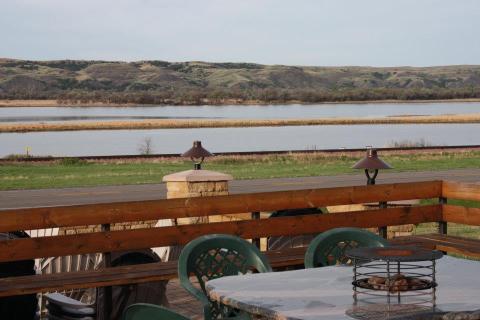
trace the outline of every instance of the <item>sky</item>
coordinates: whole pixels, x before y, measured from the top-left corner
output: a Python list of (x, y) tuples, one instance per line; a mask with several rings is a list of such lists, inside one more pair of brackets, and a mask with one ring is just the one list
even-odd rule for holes
[(480, 64), (480, 0), (297, 0), (113, 0), (0, 0), (0, 57), (37, 60), (71, 59), (132, 61), (145, 60), (229, 62), (250, 62), (266, 64), (336, 66), (354, 65), (363, 66), (424, 66), (466, 64)]

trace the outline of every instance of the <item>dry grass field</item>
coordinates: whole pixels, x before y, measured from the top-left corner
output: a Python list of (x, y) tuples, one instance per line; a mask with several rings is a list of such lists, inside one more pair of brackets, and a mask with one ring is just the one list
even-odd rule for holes
[(99, 102), (91, 102), (84, 104), (78, 105), (80, 104), (70, 104), (53, 99), (31, 99), (27, 100), (21, 99), (10, 100), (4, 99), (0, 99), (0, 108), (3, 107), (63, 107), (67, 106), (67, 107), (71, 106), (80, 107), (101, 107), (105, 106), (114, 107), (116, 106), (121, 107), (130, 106), (133, 104), (119, 104)]
[(370, 124), (419, 124), (442, 123), (480, 123), (480, 113), (475, 114), (440, 115), (430, 116), (406, 116), (375, 118), (328, 118), (306, 119), (283, 119), (267, 120), (260, 119), (194, 120), (185, 120), (181, 119), (175, 120), (170, 119), (127, 121), (102, 121), (80, 122), (44, 123), (6, 124), (0, 124), (0, 132), (24, 132), (57, 131), (92, 130), (140, 129), (194, 128), (247, 127), (282, 126), (302, 126), (325, 125), (347, 125)]

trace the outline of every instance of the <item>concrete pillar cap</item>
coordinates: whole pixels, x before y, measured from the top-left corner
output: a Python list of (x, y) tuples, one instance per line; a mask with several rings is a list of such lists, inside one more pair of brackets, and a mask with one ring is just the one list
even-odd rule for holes
[(184, 171), (175, 173), (164, 176), (163, 179), (164, 182), (197, 182), (218, 181), (229, 181), (234, 179), (231, 175), (213, 171), (207, 170), (188, 170)]

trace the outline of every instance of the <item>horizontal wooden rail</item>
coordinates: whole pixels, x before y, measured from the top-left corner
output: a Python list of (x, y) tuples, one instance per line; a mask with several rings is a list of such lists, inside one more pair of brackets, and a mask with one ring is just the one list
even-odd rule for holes
[(460, 206), (452, 205), (443, 205), (443, 221), (449, 222), (463, 224), (467, 225), (480, 226), (480, 208), (472, 208)]
[(400, 237), (391, 240), (391, 243), (395, 245), (410, 245), (419, 246), (431, 250), (437, 250), (449, 253), (452, 253), (475, 258), (480, 258), (480, 240), (478, 239), (464, 238), (450, 235), (434, 234), (423, 234), (425, 235), (420, 235)]
[(46, 228), (68, 226), (91, 225), (148, 220), (165, 219), (251, 212), (272, 211), (278, 210), (366, 203), (373, 202), (433, 198), (441, 197), (442, 181), (421, 182), (329, 188), (245, 194), (222, 196), (147, 201), (84, 205), (0, 210), (0, 232), (4, 232), (20, 230), (30, 230)]
[(446, 198), (465, 200), (480, 201), (480, 184), (464, 183), (453, 182), (447, 181), (443, 181), (442, 186), (442, 196)]
[(225, 222), (142, 229), (90, 233), (73, 235), (35, 238), (26, 238), (0, 241), (0, 262), (46, 257), (101, 252), (121, 251), (184, 244), (197, 237), (205, 234), (222, 233), (232, 234), (247, 239), (271, 236), (295, 235), (322, 232), (337, 227), (358, 227), (363, 228), (393, 225), (413, 224), (425, 222), (436, 222), (442, 220), (442, 205), (428, 205), (415, 207), (401, 207), (373, 210), (311, 215), (255, 220)]
[(56, 273), (57, 274), (47, 274), (4, 278), (0, 278), (0, 297), (7, 296), (53, 291), (58, 290), (81, 289), (114, 285), (121, 285), (154, 281), (168, 280), (174, 278), (172, 271), (176, 269), (177, 260), (173, 262), (166, 262), (143, 264), (123, 266), (105, 269), (81, 271)]
[[(55, 274), (47, 274), (4, 278), (0, 278), (0, 297), (44, 292), (61, 291), (66, 290), (129, 284), (173, 279), (177, 278), (178, 261), (173, 261), (149, 263), (114, 267), (96, 270), (64, 272)], [(273, 268), (279, 268), (287, 266), (299, 266), (303, 265), (306, 248), (303, 247), (275, 250), (271, 250), (264, 253)]]

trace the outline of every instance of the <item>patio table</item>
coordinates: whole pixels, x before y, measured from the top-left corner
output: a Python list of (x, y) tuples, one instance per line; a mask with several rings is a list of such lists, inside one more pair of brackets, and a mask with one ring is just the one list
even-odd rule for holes
[[(353, 268), (348, 266), (332, 266), (328, 267), (300, 270), (268, 273), (260, 273), (225, 277), (213, 280), (207, 282), (206, 288), (210, 298), (224, 304), (247, 312), (260, 318), (273, 319), (300, 319), (304, 320), (339, 319), (353, 319), (346, 314), (354, 310), (354, 304), (352, 284)], [(480, 262), (446, 256), (437, 261), (437, 274), (436, 305), (438, 311), (470, 311), (480, 309)], [(400, 312), (389, 313), (392, 318), (401, 314)]]

